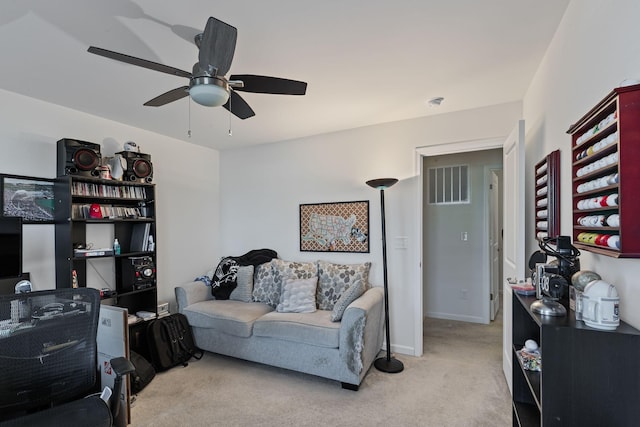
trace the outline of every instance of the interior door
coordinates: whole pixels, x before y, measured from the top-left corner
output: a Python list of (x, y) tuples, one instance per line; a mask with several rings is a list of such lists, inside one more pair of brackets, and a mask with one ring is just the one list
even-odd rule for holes
[(489, 229), (490, 271), (490, 320), (494, 321), (499, 310), (500, 306), (500, 294), (502, 282), (502, 238), (502, 224), (501, 183), (501, 170), (492, 169), (490, 172), (490, 202)]
[(524, 120), (520, 120), (515, 128), (504, 142), (503, 151), (503, 168), (504, 172), (503, 183), (503, 319), (503, 369), (510, 391), (512, 390), (512, 291), (506, 279), (524, 279), (525, 271), (525, 157), (524, 134)]

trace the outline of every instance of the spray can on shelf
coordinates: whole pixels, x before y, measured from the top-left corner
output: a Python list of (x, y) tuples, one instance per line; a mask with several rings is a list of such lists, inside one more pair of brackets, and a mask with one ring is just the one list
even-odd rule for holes
[(113, 245), (114, 255), (120, 255), (121, 251), (120, 244), (117, 238), (115, 238), (114, 241)]

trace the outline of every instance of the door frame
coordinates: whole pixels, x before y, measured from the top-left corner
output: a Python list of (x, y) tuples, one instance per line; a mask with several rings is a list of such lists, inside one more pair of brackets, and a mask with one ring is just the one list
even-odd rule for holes
[[(503, 175), (503, 167), (485, 166), (485, 172), (486, 186), (488, 193), (488, 212), (486, 218), (488, 226), (489, 270), (489, 289), (490, 295), (495, 292), (493, 303), (490, 299), (490, 309), (489, 311), (490, 321), (494, 320), (500, 308), (501, 301), (500, 294), (502, 287), (502, 224), (502, 206), (501, 191)], [(499, 258), (497, 271), (495, 271), (493, 260), (494, 256), (491, 235), (494, 217), (498, 217), (496, 233), (497, 245), (497, 250), (499, 254)], [(494, 182), (493, 177), (496, 177), (498, 187), (495, 189), (490, 189), (490, 185)], [(494, 283), (497, 283), (497, 288), (494, 289)], [(497, 206), (492, 205), (497, 202)]]
[(512, 290), (507, 281), (507, 277), (518, 279), (525, 279), (525, 229), (526, 225), (525, 214), (525, 158), (526, 154), (525, 145), (525, 123), (521, 118), (504, 142), (503, 161), (504, 174), (503, 179), (503, 228), (504, 232), (503, 243), (503, 370), (510, 392), (512, 392)]
[[(499, 148), (503, 148), (506, 135), (497, 137), (453, 142), (420, 147), (417, 147), (415, 151), (415, 167), (416, 175), (419, 176), (419, 185), (416, 185), (418, 215), (417, 213), (418, 247), (417, 251), (419, 259), (417, 266), (417, 273), (419, 288), (415, 294), (414, 319), (414, 355), (418, 357), (422, 355), (423, 351), (423, 293), (424, 281), (422, 265), (424, 260), (423, 245), (423, 227), (424, 217), (423, 201), (424, 185), (423, 157), (435, 156), (487, 150)], [(483, 246), (486, 248), (488, 242)]]

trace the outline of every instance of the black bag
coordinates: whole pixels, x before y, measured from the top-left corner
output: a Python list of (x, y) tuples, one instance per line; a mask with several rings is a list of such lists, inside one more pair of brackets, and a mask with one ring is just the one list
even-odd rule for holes
[(198, 360), (202, 358), (203, 354), (202, 350), (198, 349), (195, 345), (190, 325), (188, 323), (186, 316), (180, 313), (175, 313), (168, 316), (153, 321), (147, 328), (147, 337), (152, 363), (157, 372), (163, 371), (180, 364), (186, 367), (192, 356)]
[(144, 357), (133, 351), (130, 351), (130, 360), (136, 369), (131, 375), (131, 390), (133, 394), (136, 394), (146, 387), (156, 375), (156, 371), (149, 361), (147, 361)]

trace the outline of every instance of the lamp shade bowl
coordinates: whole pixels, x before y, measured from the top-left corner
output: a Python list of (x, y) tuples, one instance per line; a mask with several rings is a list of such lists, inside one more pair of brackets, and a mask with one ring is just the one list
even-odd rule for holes
[(398, 179), (394, 178), (378, 178), (380, 179), (375, 179), (367, 181), (366, 180), (366, 184), (373, 188), (377, 189), (382, 190), (386, 189), (392, 186), (398, 182)]

